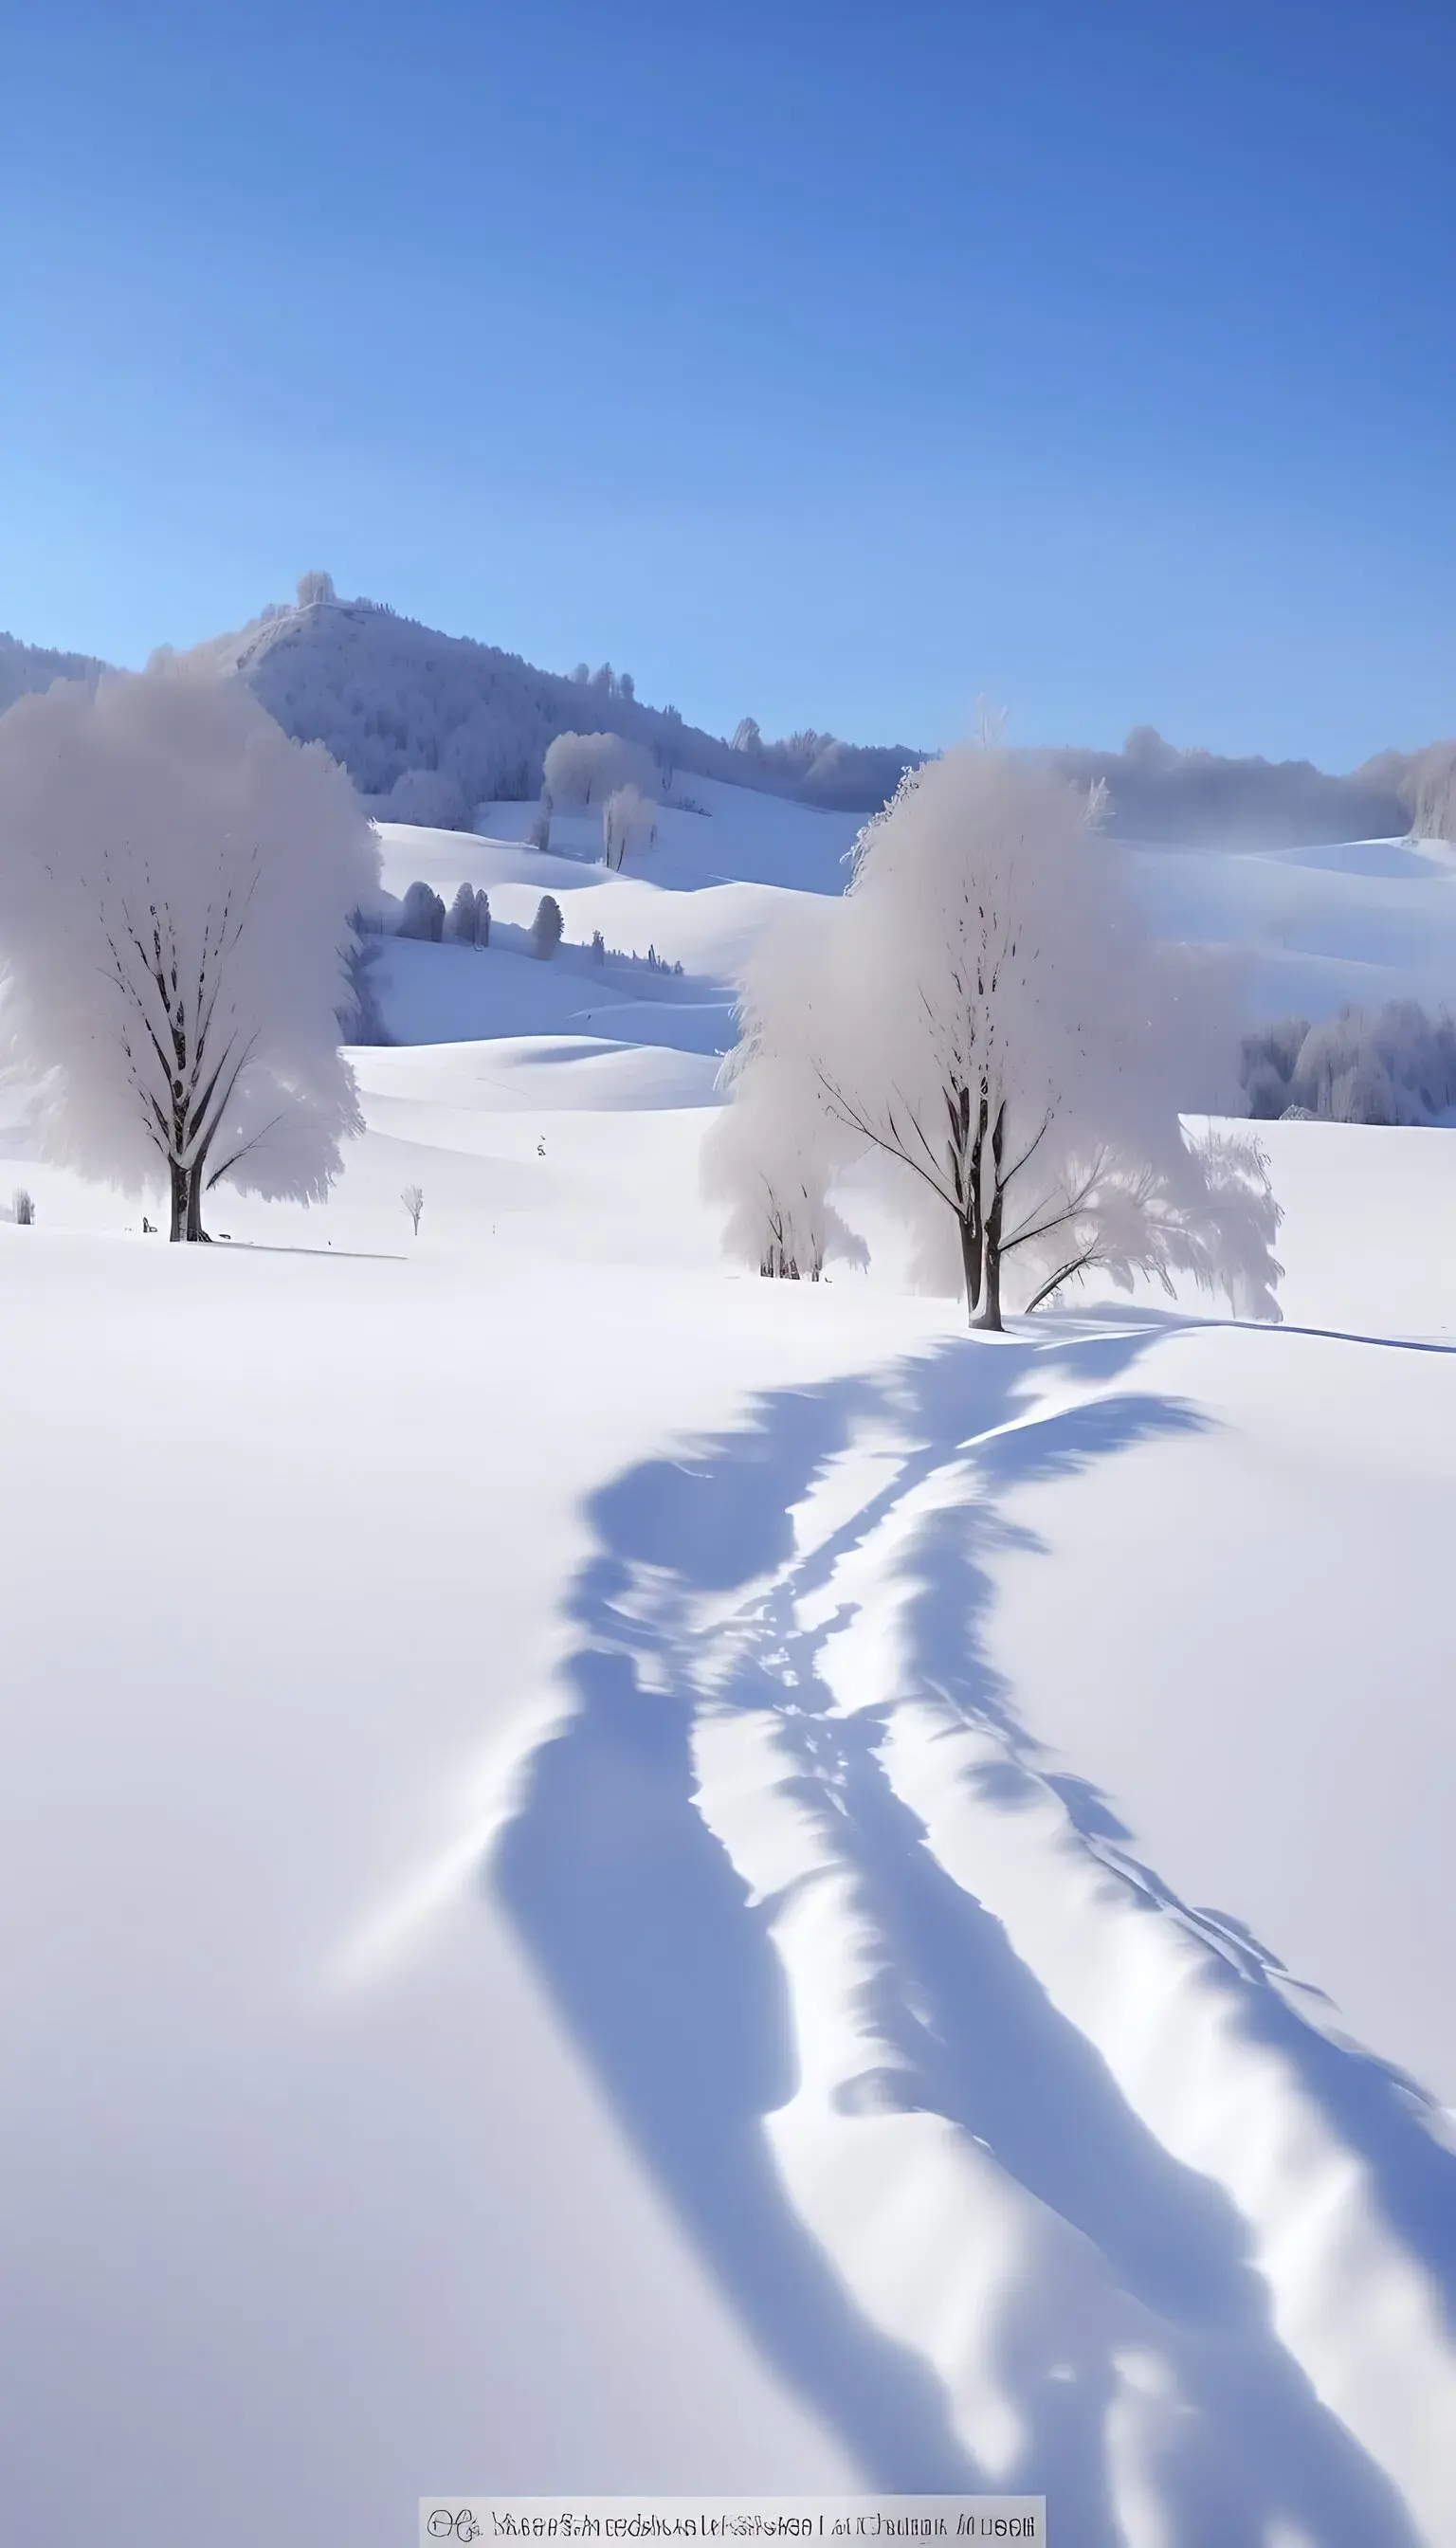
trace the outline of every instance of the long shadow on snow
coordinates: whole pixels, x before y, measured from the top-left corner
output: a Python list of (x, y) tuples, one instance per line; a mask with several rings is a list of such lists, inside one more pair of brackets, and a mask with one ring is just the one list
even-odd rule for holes
[[(689, 1731), (698, 1705), (773, 1708), (802, 1753), (804, 1780), (835, 1786), (838, 1846), (855, 1860), (891, 1952), (869, 1990), (874, 2028), (904, 2058), (891, 2101), (928, 2106), (981, 2139), (1010, 2173), (1097, 2245), (1117, 2282), (1208, 2355), (1204, 2400), (1246, 2428), (1262, 2501), (1250, 2527), (1202, 2469), (1181, 2488), (1179, 2541), (1242, 2548), (1276, 2507), (1317, 2520), (1320, 2537), (1390, 2548), (1411, 2537), (1395, 2498), (1267, 2332), (1267, 2294), (1249, 2267), (1245, 2230), (1220, 2190), (1174, 2161), (1132, 2112), (1093, 2047), (1059, 2016), (993, 1919), (936, 1864), (875, 1757), (884, 1710), (839, 1717), (815, 1678), (816, 1637), (794, 1629), (793, 1604), (921, 1481), (948, 1467), (966, 1471), (966, 1493), (916, 1534), (914, 1633), (934, 1685), (1004, 1740), (1006, 1808), (1041, 1774), (1083, 1833), (1132, 1881), (1156, 1881), (1112, 1850), (1129, 1836), (1087, 1781), (1046, 1775), (979, 1648), (990, 1551), (1010, 1536), (985, 1491), (1074, 1471), (1196, 1418), (1154, 1397), (1104, 1399), (1029, 1424), (1017, 1400), (1029, 1353), (958, 1345), (917, 1360), (884, 1382), (851, 1381), (763, 1401), (752, 1425), (681, 1460), (648, 1462), (604, 1490), (592, 1506), (601, 1553), (583, 1573), (572, 1608), (586, 1635), (572, 1668), (581, 1712), (537, 1754), (520, 1813), (500, 1842), (494, 1876), (553, 1991), (645, 2153), (768, 2355), (834, 2427), (874, 2484), (914, 2489), (973, 2487), (981, 2478), (953, 2434), (940, 2382), (862, 2320), (783, 2196), (761, 2127), (796, 2086), (783, 1975), (758, 1908), (695, 1808)], [(1114, 2375), (1111, 2362), (1077, 2386), (1034, 2384), (1020, 2483), (1074, 2485), (1087, 2543), (1113, 2538), (1100, 2429)], [(788, 1513), (862, 1422), (893, 1423), (900, 1442), (890, 1482), (785, 1579), (795, 1545)], [(1106, 1387), (1158, 1331), (1148, 1327), (1075, 1339), (1036, 1362)], [(724, 1684), (721, 1643), (699, 1625), (704, 1596), (731, 1613), (740, 1651)], [(1232, 2396), (1221, 2338), (1235, 2332), (1247, 2368)]]
[(595, 2062), (619, 2112), (765, 2353), (825, 2418), (879, 2488), (965, 2492), (978, 2478), (952, 2434), (940, 2386), (917, 2359), (857, 2320), (836, 2278), (785, 2201), (762, 2132), (762, 2118), (793, 2094), (794, 2069), (782, 1974), (761, 1914), (694, 1807), (690, 1745), (692, 1687), (679, 1683), (671, 1638), (623, 1609), (638, 1568), (681, 1567), (682, 1583), (720, 1590), (747, 1583), (781, 1561), (792, 1545), (779, 1486), (809, 1479), (843, 1439), (853, 1391), (790, 1397), (777, 1408), (774, 1471), (730, 1453), (721, 1477), (706, 1459), (651, 1463), (597, 1498), (592, 1513), (608, 1552), (585, 1570), (573, 1607), (588, 1636), (571, 1669), (581, 1708), (564, 1733), (538, 1751), (522, 1811), (499, 1841), (493, 1874), (566, 2018)]
[[(1303, 2015), (1286, 1994), (1292, 1988), (1328, 2008), (1326, 1994), (1293, 1978), (1280, 1958), (1231, 1914), (1186, 1903), (1127, 1846), (1132, 1837), (1097, 1791), (1083, 1780), (1047, 1772), (981, 1647), (980, 1626), (990, 1604), (983, 1556), (1009, 1537), (995, 1516), (996, 1496), (1047, 1468), (1028, 1468), (1022, 1436), (1009, 1432), (976, 1447), (976, 1473), (993, 1498), (982, 1528), (968, 1531), (965, 1511), (936, 1513), (921, 1529), (907, 1570), (916, 1580), (908, 1606), (910, 1669), (918, 1682), (945, 1693), (965, 1716), (996, 1724), (1008, 1742), (999, 1800), (1012, 1808), (1038, 1781), (1057, 1793), (1076, 1832), (1102, 1864), (1125, 1880), (1149, 1908), (1167, 1911), (1220, 1956), (1242, 2035), (1279, 2052), (1345, 2144), (1363, 2161), (1385, 2218), (1429, 2277), (1452, 2334), (1456, 2334), (1456, 2162), (1436, 2099), (1401, 2067)], [(1105, 1410), (1095, 1404), (1034, 1430), (1041, 1436), (1105, 1421)]]

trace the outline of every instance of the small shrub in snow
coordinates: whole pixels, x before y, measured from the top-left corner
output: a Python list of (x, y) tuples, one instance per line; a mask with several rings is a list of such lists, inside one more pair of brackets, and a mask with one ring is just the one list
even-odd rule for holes
[(442, 899), (423, 880), (415, 880), (407, 888), (397, 933), (401, 938), (435, 943), (442, 941), (446, 914)]
[(563, 938), (564, 922), (560, 907), (554, 897), (548, 894), (542, 897), (533, 921), (531, 931), (532, 954), (540, 959), (549, 960), (554, 955)]
[(34, 1199), (27, 1189), (22, 1187), (15, 1190), (13, 1201), (13, 1217), (16, 1224), (22, 1227), (33, 1226), (37, 1217)]
[(424, 1202), (423, 1190), (417, 1185), (410, 1185), (404, 1189), (401, 1197), (402, 1205), (411, 1222), (413, 1234), (417, 1237)]
[(549, 853), (551, 830), (551, 810), (549, 805), (543, 803), (531, 820), (527, 835), (528, 845), (540, 853)]

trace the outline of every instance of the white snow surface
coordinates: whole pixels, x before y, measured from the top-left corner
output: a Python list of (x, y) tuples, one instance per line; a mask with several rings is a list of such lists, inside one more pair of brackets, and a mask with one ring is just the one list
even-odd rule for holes
[[(220, 1200), (209, 1250), (142, 1237), (136, 1209), (33, 1159), (20, 1106), (0, 1122), (0, 1199), (27, 1185), (38, 1226), (0, 1225), (5, 1725), (0, 1803), (4, 2100), (0, 2100), (0, 2493), (7, 2538), (146, 2548), (299, 2548), (321, 2537), (392, 2548), (422, 2493), (1016, 2488), (1047, 2493), (1052, 2537), (1085, 2548), (1444, 2548), (1456, 2537), (1456, 1944), (1447, 1839), (1456, 1774), (1448, 1565), (1456, 1517), (1456, 1155), (1450, 1134), (1291, 1123), (1263, 1128), (1285, 1213), (1282, 1330), (1114, 1302), (969, 1340), (954, 1305), (909, 1296), (889, 1260), (822, 1286), (769, 1285), (725, 1267), (695, 1181), (731, 954), (775, 892), (834, 889), (852, 823), (758, 798), (618, 878), (495, 838), (386, 831), (386, 884), (484, 882), (503, 929), (557, 891), (569, 936), (684, 961), (628, 989), (514, 951), (391, 946), (394, 1047), (356, 1054), (368, 1129), (324, 1210)], [(1320, 962), (1449, 988), (1445, 864), (1367, 845), (1293, 862), (1168, 855), (1168, 924)], [(1292, 870), (1304, 919), (1269, 920)], [(425, 1193), (417, 1242), (398, 1197)]]

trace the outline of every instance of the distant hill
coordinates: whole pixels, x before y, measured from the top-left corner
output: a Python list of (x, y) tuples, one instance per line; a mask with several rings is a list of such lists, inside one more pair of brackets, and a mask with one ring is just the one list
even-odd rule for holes
[[(297, 605), (274, 606), (236, 636), (220, 639), (198, 653), (240, 674), (290, 734), (326, 743), (374, 804), (407, 820), (464, 827), (483, 800), (536, 796), (545, 748), (561, 730), (617, 732), (646, 746), (679, 794), (695, 774), (829, 808), (867, 811), (886, 801), (904, 770), (927, 756), (903, 746), (862, 747), (807, 730), (780, 741), (765, 741), (750, 717), (730, 742), (684, 723), (675, 708), (648, 707), (606, 667), (587, 678), (548, 674), (495, 647), (442, 634), (366, 600), (339, 601), (325, 576), (305, 577)], [(1403, 835), (1413, 820), (1421, 774), (1433, 756), (1388, 753), (1350, 775), (1328, 775), (1307, 762), (1272, 763), (1177, 749), (1143, 726), (1117, 752), (1069, 749), (1044, 755), (1078, 785), (1106, 787), (1108, 830), (1129, 841), (1252, 851)]]
[(362, 793), (378, 803), (400, 790), (399, 810), (407, 819), (460, 827), (480, 801), (536, 796), (546, 748), (563, 731), (613, 731), (646, 747), (670, 786), (698, 774), (837, 808), (864, 809), (885, 801), (905, 768), (926, 757), (906, 747), (867, 750), (811, 732), (766, 745), (747, 719), (735, 745), (687, 724), (674, 707), (648, 707), (609, 667), (584, 679), (541, 671), (518, 657), (472, 639), (447, 636), (367, 600), (340, 601), (325, 576), (305, 577), (297, 605), (271, 607), (245, 629), (196, 649), (192, 657), (240, 676), (289, 734), (322, 742), (350, 772)]
[(28, 646), (8, 633), (0, 632), (0, 714), (24, 694), (46, 689), (58, 679), (94, 681), (108, 667), (99, 661), (83, 655)]
[[(675, 707), (648, 706), (610, 668), (557, 675), (475, 639), (445, 635), (369, 600), (339, 600), (326, 574), (304, 577), (296, 603), (271, 605), (241, 631), (209, 641), (185, 659), (245, 680), (288, 734), (322, 742), (344, 766), (373, 810), (403, 820), (464, 830), (485, 801), (536, 797), (546, 748), (561, 731), (613, 731), (645, 747), (657, 765), (664, 794), (690, 797), (693, 777), (720, 780), (830, 809), (866, 812), (886, 801), (904, 770), (927, 756), (906, 746), (864, 747), (810, 730), (768, 742), (746, 717), (730, 742), (686, 723)], [(1059, 749), (1039, 754), (1079, 786), (1107, 789), (1107, 830), (1130, 842), (1236, 850), (1269, 850), (1403, 835), (1412, 827), (1456, 836), (1456, 744), (1434, 745), (1414, 754), (1386, 752), (1349, 774), (1328, 774), (1307, 762), (1274, 763), (1177, 749), (1143, 726), (1118, 751)], [(104, 668), (91, 658), (32, 648), (0, 635), (0, 708), (59, 678), (93, 679)]]

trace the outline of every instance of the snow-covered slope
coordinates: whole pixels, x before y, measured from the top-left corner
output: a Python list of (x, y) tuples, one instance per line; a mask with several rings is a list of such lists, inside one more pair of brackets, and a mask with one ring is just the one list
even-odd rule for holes
[[(683, 961), (681, 978), (521, 955), (392, 944), (389, 1002), (432, 1039), (358, 1054), (368, 1129), (325, 1210), (227, 1202), (228, 1244), (168, 1250), (127, 1205), (32, 1158), (21, 1119), (0, 1132), (0, 1195), (29, 1186), (38, 1226), (0, 1222), (0, 1604), (9, 1697), (0, 1762), (1, 2265), (12, 2294), (0, 2425), (6, 2530), (48, 2548), (91, 2534), (134, 2548), (213, 2548), (408, 2538), (420, 2492), (1012, 2487), (1047, 2492), (1054, 2536), (1083, 2548), (1447, 2548), (1456, 2534), (1456, 2038), (1445, 1836), (1456, 1778), (1445, 1566), (1456, 1523), (1456, 1187), (1449, 1135), (1292, 1123), (1263, 1128), (1284, 1203), (1281, 1331), (1118, 1304), (971, 1341), (954, 1306), (907, 1296), (890, 1261), (818, 1287), (765, 1284), (725, 1266), (695, 1180), (723, 1015), (714, 987), (775, 894), (835, 888), (836, 835), (794, 828), (744, 876), (723, 804), (622, 877), (494, 839), (386, 832), (386, 884), (485, 882), (503, 937), (556, 891), (570, 936)], [(1438, 970), (1447, 878), (1385, 854), (1301, 865), (1302, 942), (1335, 930), (1352, 886), (1391, 917), (1374, 962), (1388, 988), (1417, 947)], [(1184, 856), (1169, 924), (1256, 935), (1286, 862), (1224, 862), (1256, 881), (1217, 906)], [(425, 1193), (417, 1242), (399, 1196)]]
[[(608, 873), (600, 864), (600, 820), (586, 814), (556, 818), (548, 856), (531, 849), (523, 838), (535, 808), (502, 804), (486, 809), (488, 836), (381, 824), (385, 886), (396, 899), (418, 877), (450, 901), (461, 880), (487, 888), (500, 933), (487, 952), (391, 946), (382, 984), (387, 1025), (402, 1042), (573, 1031), (721, 1051), (732, 1042), (732, 982), (752, 942), (784, 893), (842, 891), (858, 820), (700, 781), (701, 814), (663, 808), (656, 848), (631, 853), (625, 873)], [(1244, 853), (1133, 848), (1127, 854), (1134, 884), (1161, 936), (1235, 951), (1245, 959), (1244, 1004), (1249, 1023), (1294, 1014), (1320, 1019), (1349, 1002), (1369, 1009), (1410, 995), (1434, 1011), (1456, 1000), (1456, 855), (1447, 844), (1378, 841), (1292, 852)], [(524, 934), (543, 892), (561, 901), (567, 941), (554, 964), (520, 972)], [(689, 979), (654, 980), (616, 958), (653, 950)], [(586, 955), (597, 930), (614, 956), (604, 968), (589, 968)], [(647, 998), (668, 1005), (645, 1020), (611, 1013)]]
[(499, 791), (524, 797), (540, 790), (544, 752), (562, 731), (618, 732), (646, 750), (664, 768), (696, 777), (740, 778), (751, 788), (799, 795), (811, 804), (854, 805), (882, 801), (916, 754), (902, 748), (860, 747), (808, 731), (747, 753), (685, 722), (676, 708), (650, 708), (603, 666), (594, 679), (552, 674), (497, 647), (434, 630), (366, 599), (341, 600), (318, 575), (302, 580), (299, 605), (271, 605), (243, 630), (216, 637), (193, 650), (193, 663), (244, 680), (290, 736), (323, 742), (367, 796), (421, 785), (454, 808), (432, 819), (463, 822), (470, 807)]

